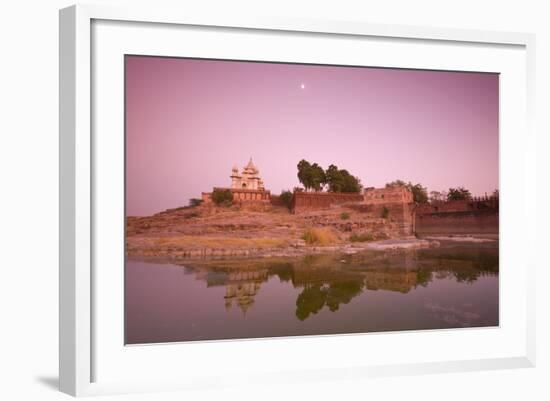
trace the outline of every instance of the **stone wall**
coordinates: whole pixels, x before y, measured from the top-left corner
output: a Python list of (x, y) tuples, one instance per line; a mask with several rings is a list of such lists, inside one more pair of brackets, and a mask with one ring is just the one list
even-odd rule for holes
[(438, 234), (442, 235), (463, 234), (499, 234), (499, 216), (498, 209), (487, 210), (465, 211), (449, 212), (417, 213), (415, 227), (417, 235), (431, 235)]
[(359, 193), (342, 193), (320, 192), (295, 192), (292, 200), (291, 209), (292, 213), (298, 213), (311, 210), (316, 210), (329, 208), (333, 205), (337, 205), (352, 202), (363, 202), (363, 195)]
[(386, 218), (397, 225), (397, 234), (404, 236), (414, 235), (415, 229), (415, 203), (389, 203), (385, 204), (379, 203), (361, 203), (359, 204), (346, 205), (353, 210), (370, 215), (375, 218), (380, 218), (386, 216)]
[[(214, 190), (230, 190), (233, 195), (233, 202), (253, 201), (257, 201), (270, 202), (271, 195), (270, 191), (266, 190), (239, 189), (234, 188), (214, 188)], [(206, 203), (212, 202), (211, 197), (212, 193), (202, 192), (202, 200)]]
[(394, 186), (396, 187), (378, 188), (366, 188), (364, 191), (364, 202), (371, 204), (403, 203), (413, 203), (413, 194), (408, 188), (400, 186)]
[(429, 204), (418, 205), (416, 212), (416, 222), (415, 227), (417, 235), (427, 235), (440, 234), (444, 235), (461, 234), (499, 234), (499, 197), (481, 197), (464, 200), (441, 202), (436, 202)]

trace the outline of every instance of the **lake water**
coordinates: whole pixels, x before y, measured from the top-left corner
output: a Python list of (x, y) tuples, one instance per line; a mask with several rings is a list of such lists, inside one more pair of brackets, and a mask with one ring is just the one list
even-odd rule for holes
[(202, 340), (409, 330), (495, 326), (499, 325), (498, 242), (488, 244), (444, 243), (438, 248), (403, 251), (374, 251), (350, 255), (313, 255), (297, 258), (230, 260), (167, 263), (127, 260), (126, 267), (125, 309), (126, 313), (126, 344), (134, 344)]

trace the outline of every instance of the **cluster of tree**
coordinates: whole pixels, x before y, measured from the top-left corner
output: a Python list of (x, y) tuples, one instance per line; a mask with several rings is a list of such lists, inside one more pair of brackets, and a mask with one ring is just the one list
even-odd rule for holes
[(467, 189), (463, 187), (458, 187), (456, 188), (449, 188), (449, 190), (447, 194), (447, 200), (451, 201), (452, 200), (462, 200), (469, 199), (472, 197), (470, 191)]
[(456, 188), (449, 188), (449, 190), (440, 192), (438, 191), (430, 191), (430, 202), (434, 203), (435, 202), (449, 201), (470, 199), (472, 197), (470, 191), (461, 186)]
[(427, 188), (422, 186), (420, 183), (414, 184), (410, 182), (407, 183), (401, 180), (396, 180), (386, 184), (386, 188), (395, 187), (406, 187), (412, 192), (413, 196), (413, 200), (418, 203), (428, 203), (428, 197)]
[[(464, 200), (472, 198), (471, 192), (467, 189), (461, 186), (454, 188), (449, 188), (449, 190), (440, 192), (438, 191), (430, 191), (430, 202), (446, 201), (459, 200)], [(499, 190), (495, 189), (490, 196), (498, 198), (499, 196)]]
[(361, 191), (362, 187), (359, 179), (351, 174), (346, 169), (339, 169), (336, 165), (331, 164), (326, 171), (316, 163), (311, 164), (303, 158), (297, 165), (298, 171), (297, 175), (300, 182), (306, 190), (320, 191), (327, 187), (328, 192), (342, 192), (357, 193)]
[[(396, 180), (386, 184), (386, 188), (391, 187), (400, 186), (408, 188), (412, 193), (415, 202), (420, 203), (448, 201), (459, 200), (463, 200), (472, 198), (471, 192), (467, 189), (461, 186), (455, 188), (451, 188), (447, 191), (430, 191), (428, 196), (427, 188), (422, 186), (420, 183), (414, 184), (400, 180)], [(494, 190), (492, 194), (493, 197), (499, 197), (499, 190)]]

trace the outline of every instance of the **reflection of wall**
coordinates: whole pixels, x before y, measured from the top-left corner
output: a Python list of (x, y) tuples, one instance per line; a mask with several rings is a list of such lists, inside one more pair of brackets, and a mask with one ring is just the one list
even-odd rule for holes
[(366, 288), (370, 290), (384, 290), (395, 291), (405, 293), (409, 292), (417, 283), (418, 276), (416, 271), (366, 271), (365, 276)]

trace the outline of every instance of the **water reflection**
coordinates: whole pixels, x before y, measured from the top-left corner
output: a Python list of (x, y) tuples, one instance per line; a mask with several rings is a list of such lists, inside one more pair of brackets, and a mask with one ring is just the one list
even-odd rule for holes
[[(296, 301), (296, 317), (300, 320), (304, 320), (325, 308), (335, 313), (342, 304), (346, 304), (365, 290), (382, 290), (399, 292), (405, 294), (419, 286), (427, 287), (435, 279), (453, 278), (456, 282), (471, 284), (481, 276), (496, 276), (498, 272), (498, 249), (494, 247), (462, 247), (384, 252), (373, 252), (349, 255), (309, 255), (301, 258), (287, 259), (231, 260), (195, 262), (184, 266), (186, 274), (193, 274), (196, 279), (206, 281), (207, 287), (225, 286), (225, 308), (238, 307), (244, 314), (253, 306), (255, 297), (261, 289), (261, 285), (273, 276), (279, 277), (280, 282), (290, 282), (294, 288), (301, 289)], [(437, 312), (437, 306), (432, 305), (427, 307)]]
[(498, 243), (463, 245), (453, 243), (437, 248), (411, 251), (369, 252), (351, 255), (332, 254), (307, 256), (299, 258), (278, 258), (235, 260), (209, 260), (175, 263), (128, 261), (126, 265), (126, 283), (125, 302), (127, 343), (141, 343), (215, 339), (404, 330), (498, 325)]

